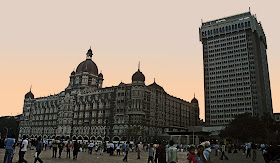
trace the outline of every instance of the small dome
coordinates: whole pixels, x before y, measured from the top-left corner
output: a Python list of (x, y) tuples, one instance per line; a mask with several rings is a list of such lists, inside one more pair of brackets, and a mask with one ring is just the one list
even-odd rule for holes
[(103, 78), (103, 74), (101, 73), (99, 73), (98, 77)]
[(140, 81), (144, 82), (145, 81), (145, 77), (142, 72), (138, 69), (138, 71), (133, 74), (132, 78), (132, 82), (135, 81)]
[(198, 100), (194, 97), (191, 101), (191, 103), (195, 103), (198, 104)]
[(125, 85), (122, 81), (118, 86), (122, 86)]
[(159, 90), (163, 90), (164, 91), (163, 87), (162, 87), (159, 85), (154, 81), (155, 82), (151, 84), (148, 86)]
[(75, 71), (72, 71), (71, 75), (75, 75)]
[(25, 94), (25, 99), (29, 98), (34, 99), (34, 96), (32, 92), (30, 90), (29, 92)]
[(76, 70), (77, 73), (86, 72), (90, 73), (91, 74), (98, 75), (98, 69), (95, 63), (90, 59), (86, 59), (85, 61), (81, 62), (78, 66)]

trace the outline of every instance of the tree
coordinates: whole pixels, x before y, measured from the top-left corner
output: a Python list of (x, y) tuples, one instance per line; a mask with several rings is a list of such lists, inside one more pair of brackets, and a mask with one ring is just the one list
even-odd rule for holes
[(231, 138), (243, 141), (254, 140), (260, 139), (264, 139), (265, 137), (264, 128), (264, 124), (258, 117), (254, 117), (250, 115), (252, 114), (246, 113), (238, 115), (237, 115), (234, 120), (227, 125), (225, 129), (220, 132), (219, 136), (223, 138)]
[(263, 133), (264, 131), (266, 138), (266, 140), (269, 140), (268, 144), (269, 143), (279, 143), (280, 141), (280, 134), (279, 136), (280, 128), (280, 123), (276, 121), (272, 118), (270, 114), (266, 113), (264, 113), (264, 114), (261, 118), (262, 121), (264, 125), (264, 129)]
[[(129, 136), (133, 136), (134, 140), (136, 140), (136, 142), (141, 135), (142, 137), (142, 138), (147, 134), (146, 129), (145, 131), (144, 127), (138, 126), (130, 126), (132, 127), (128, 127), (125, 131), (125, 133), (124, 131), (125, 135)], [(128, 139), (130, 139), (129, 137)]]

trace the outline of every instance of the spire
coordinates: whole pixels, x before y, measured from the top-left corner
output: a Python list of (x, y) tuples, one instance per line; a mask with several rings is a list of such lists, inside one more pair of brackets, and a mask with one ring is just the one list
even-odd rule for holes
[(154, 84), (155, 82), (155, 77), (154, 79)]
[(31, 93), (32, 84), (30, 87), (30, 91)]
[(195, 92), (194, 94), (194, 99), (195, 97)]
[(138, 67), (139, 72), (140, 70), (140, 62), (139, 60)]

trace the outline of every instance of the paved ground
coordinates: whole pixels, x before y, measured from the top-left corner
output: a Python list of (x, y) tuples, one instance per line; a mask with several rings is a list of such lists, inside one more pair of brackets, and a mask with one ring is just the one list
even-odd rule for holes
[[(63, 151), (62, 156), (62, 158), (51, 158), (51, 151), (52, 150), (48, 149), (46, 151), (42, 151), (41, 155), (40, 153), (40, 158), (46, 163), (58, 163), (56, 162), (67, 163), (71, 162), (80, 163), (91, 163), (89, 162), (96, 163), (119, 163), (123, 162), (122, 160), (123, 156), (109, 156), (106, 152), (102, 155), (96, 155), (94, 154), (90, 155), (85, 152), (79, 152), (78, 156), (78, 160), (68, 159), (64, 157), (66, 157), (66, 153), (67, 152)], [(233, 154), (226, 153), (226, 156), (229, 157), (229, 160), (219, 160), (218, 156), (214, 156), (214, 152), (212, 152), (211, 157), (211, 162), (216, 163), (224, 163), (222, 162), (231, 163), (244, 163), (253, 162), (252, 159), (248, 158), (246, 159), (242, 152), (237, 153)], [(141, 158), (140, 160), (136, 159), (137, 157), (137, 153), (135, 152), (130, 152), (128, 156), (128, 162), (135, 163), (146, 163), (147, 161), (148, 156), (148, 152), (141, 152)], [(29, 162), (34, 162), (34, 155), (35, 151), (33, 150), (28, 150), (25, 156), (25, 159)], [(180, 152), (179, 155), (179, 162), (185, 163), (187, 162), (186, 158), (188, 153), (184, 152)], [(258, 151), (257, 154), (257, 159), (256, 163), (263, 163), (264, 161), (260, 151)], [(2, 162), (4, 158), (5, 149), (0, 149), (0, 162)], [(13, 162), (17, 162), (18, 158), (18, 152), (17, 152), (14, 158)], [(71, 154), (71, 159), (72, 157), (72, 152)]]

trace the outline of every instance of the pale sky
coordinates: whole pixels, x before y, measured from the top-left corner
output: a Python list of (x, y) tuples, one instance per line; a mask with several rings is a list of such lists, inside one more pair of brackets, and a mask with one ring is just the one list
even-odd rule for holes
[(76, 1), (72, 0), (52, 0), (46, 1), (27, 0), (23, 1), (0, 1), (0, 57), (0, 73), (1, 77), (0, 88), (0, 116), (21, 114), (23, 106), (24, 97), (32, 84), (32, 91), (36, 97), (46, 96), (63, 91), (69, 83), (69, 75), (86, 57), (86, 53), (91, 45), (93, 52), (93, 60), (104, 75), (104, 87), (117, 85), (121, 82), (130, 83), (132, 74), (137, 70), (138, 62), (141, 61), (141, 70), (146, 77), (146, 85), (151, 84), (155, 77), (157, 83), (163, 87), (167, 93), (190, 102), (194, 94), (199, 101), (201, 116), (204, 120), (204, 95), (202, 45), (199, 39), (199, 28), (201, 24), (201, 20), (208, 21), (245, 12), (251, 7), (252, 14), (256, 14), (258, 21), (261, 21), (267, 40), (268, 48), (267, 50), (274, 112), (280, 112), (280, 101), (276, 99), (280, 94), (279, 62), (280, 58), (279, 51), (279, 14), (279, 0), (236, 0), (232, 1), (218, 0), (205, 1), (169, 0), (107, 0), (103, 1), (91, 0)]

